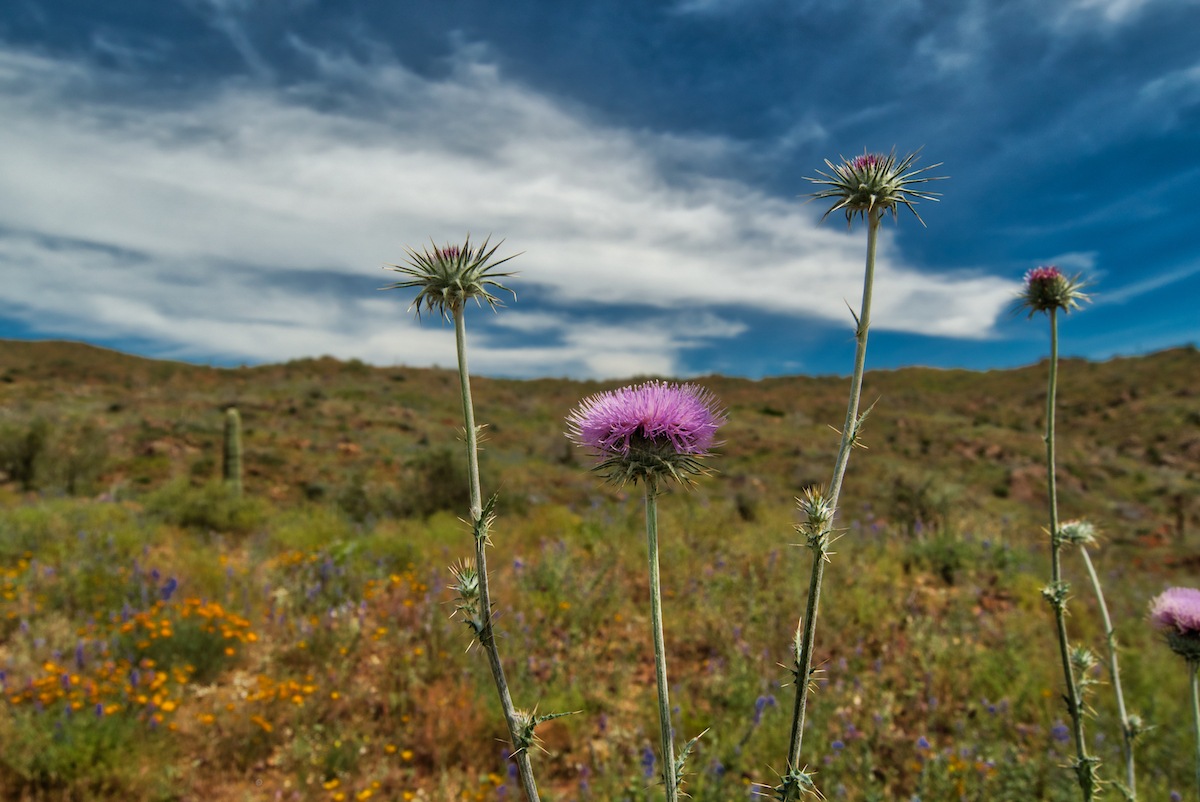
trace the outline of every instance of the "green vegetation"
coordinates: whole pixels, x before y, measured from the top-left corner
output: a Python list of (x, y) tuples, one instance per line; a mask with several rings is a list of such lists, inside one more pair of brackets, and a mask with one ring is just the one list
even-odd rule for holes
[[(150, 361), (73, 344), (1, 342), (0, 355), (0, 797), (16, 799), (356, 799), (489, 800), (520, 795), (497, 744), (504, 732), (486, 663), (452, 612), (449, 565), (468, 551), (457, 382), (450, 371), (370, 368), (324, 359), (232, 371)], [(990, 373), (920, 370), (868, 373), (864, 390), (875, 406), (841, 500), (847, 530), (834, 545), (815, 663), (823, 672), (810, 704), (806, 752), (829, 799), (1076, 800), (1056, 647), (1040, 592), (1048, 568), (1043, 455), (1044, 366)], [(657, 799), (644, 758), (658, 740), (638, 498), (595, 480), (564, 439), (562, 418), (584, 395), (617, 383), (474, 379), (486, 484), (501, 493), (490, 568), (510, 685), (541, 711), (583, 710), (539, 728), (544, 751), (533, 756), (545, 799)], [(836, 450), (846, 379), (794, 377), (753, 381), (714, 377), (701, 380), (730, 409), (714, 477), (662, 504), (662, 585), (678, 732), (709, 730), (690, 760), (686, 788), (696, 801), (744, 799), (787, 749), (787, 644), (804, 603), (809, 555), (795, 545), (794, 496), (824, 478)], [(1059, 502), (1065, 518), (1088, 517), (1103, 537), (1094, 555), (1119, 637), (1127, 705), (1156, 727), (1138, 745), (1139, 796), (1159, 800), (1194, 783), (1186, 676), (1145, 621), (1146, 602), (1169, 584), (1196, 584), (1200, 443), (1196, 417), (1200, 353), (1183, 349), (1107, 363), (1064, 362), (1059, 390)], [(1063, 572), (1073, 584), (1071, 635), (1102, 652), (1104, 631), (1082, 564), (1066, 554)], [(1110, 692), (1100, 690), (1088, 731), (1104, 777), (1119, 778), (1121, 738)], [(242, 418), (244, 492), (239, 498), (223, 480), (224, 410), (235, 404)]]

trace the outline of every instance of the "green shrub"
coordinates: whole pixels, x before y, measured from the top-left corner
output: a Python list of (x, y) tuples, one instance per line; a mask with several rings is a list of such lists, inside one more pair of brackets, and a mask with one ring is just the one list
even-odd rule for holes
[(265, 522), (268, 510), (260, 499), (240, 495), (237, 488), (225, 482), (211, 481), (195, 488), (185, 479), (173, 481), (146, 497), (145, 504), (150, 512), (166, 522), (185, 527), (196, 528), (220, 533), (245, 534), (252, 532)]

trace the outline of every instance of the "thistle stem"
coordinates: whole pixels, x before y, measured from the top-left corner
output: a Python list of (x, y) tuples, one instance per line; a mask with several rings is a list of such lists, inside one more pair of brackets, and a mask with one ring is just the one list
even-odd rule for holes
[(1193, 714), (1193, 721), (1196, 739), (1196, 755), (1197, 759), (1196, 774), (1198, 797), (1200, 799), (1200, 662), (1189, 660), (1187, 664), (1190, 675), (1190, 683)]
[(658, 487), (655, 477), (648, 477), (645, 482), (646, 528), (647, 536), (652, 628), (654, 641), (657, 693), (659, 710), (663, 775), (668, 802), (678, 802), (678, 791), (673, 742), (662, 617), (661, 593), (659, 575), (657, 501)]
[(1086, 547), (1080, 544), (1080, 551), (1097, 599), (1105, 629), (1109, 663), (1123, 739), (1122, 744), (1123, 757), (1125, 761), (1127, 799), (1136, 800), (1136, 786), (1134, 752), (1134, 738), (1136, 734), (1130, 727), (1124, 699), (1118, 661), (1118, 646), (1115, 632), (1098, 577)]
[(1062, 582), (1061, 563), (1061, 541), (1059, 533), (1055, 464), (1055, 419), (1058, 355), (1057, 309), (1052, 307), (1048, 310), (1051, 336), (1045, 435), (1047, 467), (1047, 481), (1051, 544), (1051, 592), (1061, 659), (1065, 676), (1067, 705), (1072, 721), (1077, 757), (1077, 774), (1085, 802), (1090, 802), (1094, 793), (1094, 781), (1082, 773), (1090, 768), (1084, 737), (1081, 703), (1070, 659), (1068, 638), (1065, 620), (1066, 592)]
[(512, 756), (518, 768), (519, 780), (528, 802), (540, 802), (531, 764), (527, 749), (517, 749), (520, 726), (507, 684), (494, 635), (493, 622), (486, 561), (487, 524), (483, 519), (483, 508), (479, 477), (477, 429), (475, 423), (466, 353), (464, 311), (461, 306), (453, 310), (456, 334), (457, 355), (467, 446), (471, 522), (475, 533), (476, 563), (479, 584), (480, 612), (482, 624), (478, 637), (487, 655), (510, 736), (510, 748), (514, 750)]
[[(828, 500), (836, 521), (838, 500), (850, 454), (857, 436), (858, 417), (869, 327), (878, 229), (882, 218), (882, 210), (873, 210), (868, 215), (867, 249), (861, 309), (857, 321), (855, 361), (845, 421), (842, 432), (841, 443), (829, 488)], [(818, 610), (829, 533), (825, 532), (813, 548), (813, 562), (800, 651), (796, 661), (797, 679), (796, 695), (788, 758), (789, 773), (800, 770), (800, 761)]]

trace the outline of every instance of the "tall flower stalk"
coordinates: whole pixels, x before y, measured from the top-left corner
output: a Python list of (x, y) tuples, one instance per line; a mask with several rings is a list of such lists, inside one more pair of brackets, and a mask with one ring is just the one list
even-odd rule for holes
[(1168, 646), (1186, 662), (1189, 679), (1192, 714), (1196, 751), (1196, 775), (1197, 791), (1200, 796), (1200, 589), (1173, 587), (1153, 599), (1150, 606), (1150, 617), (1154, 625), (1165, 631)]
[(1146, 730), (1140, 716), (1127, 714), (1119, 664), (1116, 631), (1112, 623), (1099, 578), (1088, 552), (1088, 546), (1096, 544), (1095, 529), (1088, 521), (1069, 521), (1062, 525), (1060, 531), (1064, 543), (1077, 545), (1086, 569), (1101, 613), (1105, 631), (1109, 668), (1122, 734), (1122, 755), (1125, 765), (1125, 785), (1119, 785), (1125, 798), (1133, 802), (1137, 799), (1134, 747), (1136, 740)]
[(469, 236), (462, 246), (448, 245), (420, 251), (408, 250), (408, 264), (387, 267), (408, 277), (382, 289), (420, 289), (412, 305), (420, 316), (421, 310), (435, 311), (455, 324), (457, 359), (468, 463), (469, 519), (475, 544), (474, 562), (451, 567), (457, 599), (457, 611), (486, 653), (510, 737), (512, 758), (517, 765), (519, 780), (528, 802), (540, 802), (529, 753), (534, 741), (534, 727), (553, 716), (536, 716), (516, 709), (511, 698), (494, 632), (493, 604), (489, 590), (486, 551), (494, 518), (495, 497), (483, 503), (479, 477), (478, 446), (479, 428), (475, 421), (466, 352), (465, 305), (470, 298), (493, 309), (503, 305), (491, 290), (511, 291), (499, 281), (514, 274), (495, 269), (514, 257), (493, 260), (498, 244), (489, 248), (488, 240), (472, 249)]
[(1134, 743), (1146, 728), (1139, 716), (1130, 716), (1124, 703), (1124, 689), (1121, 683), (1121, 666), (1117, 658), (1117, 634), (1104, 599), (1104, 590), (1100, 585), (1100, 579), (1087, 547), (1096, 544), (1096, 528), (1086, 521), (1066, 521), (1059, 530), (1064, 544), (1079, 546), (1079, 554), (1084, 564), (1104, 622), (1104, 638), (1109, 658), (1109, 675), (1112, 679), (1112, 688), (1117, 704), (1117, 717), (1121, 719), (1121, 757), (1124, 762), (1124, 784), (1117, 783), (1125, 799), (1134, 802), (1138, 796), (1138, 783), (1134, 763)]
[(920, 199), (936, 200), (937, 193), (916, 189), (917, 185), (942, 178), (924, 174), (941, 163), (914, 169), (918, 153), (912, 153), (897, 161), (894, 150), (889, 154), (866, 153), (837, 164), (825, 160), (830, 172), (818, 171), (819, 177), (806, 179), (824, 187), (810, 197), (835, 200), (824, 216), (843, 210), (849, 228), (857, 215), (867, 223), (867, 248), (861, 309), (856, 315), (856, 351), (848, 403), (838, 455), (827, 491), (811, 489), (798, 502), (804, 521), (796, 527), (813, 553), (807, 604), (792, 645), (796, 693), (786, 769), (775, 791), (780, 802), (794, 802), (806, 794), (818, 794), (811, 774), (801, 762), (801, 756), (820, 596), (843, 479), (853, 447), (859, 443), (860, 431), (870, 410), (859, 412), (870, 319), (878, 229), (886, 212), (896, 217), (899, 205), (907, 207), (920, 220), (913, 204)]
[(567, 416), (568, 437), (578, 445), (588, 448), (600, 461), (595, 470), (614, 483), (641, 482), (645, 492), (645, 510), (652, 630), (660, 729), (662, 776), (667, 802), (679, 802), (684, 762), (699, 736), (690, 741), (676, 758), (671, 720), (660, 584), (657, 501), (663, 483), (672, 480), (682, 483), (707, 472), (703, 461), (714, 443), (715, 433), (725, 419), (712, 395), (696, 386), (650, 382), (588, 397)]
[(1088, 755), (1083, 726), (1085, 705), (1084, 698), (1090, 654), (1081, 647), (1071, 649), (1066, 626), (1067, 604), (1071, 587), (1062, 577), (1061, 552), (1066, 541), (1058, 519), (1055, 442), (1055, 419), (1058, 359), (1058, 311), (1069, 312), (1087, 298), (1078, 279), (1068, 278), (1055, 266), (1042, 266), (1026, 273), (1024, 287), (1018, 306), (1029, 310), (1029, 317), (1040, 311), (1048, 314), (1050, 329), (1050, 351), (1044, 437), (1046, 452), (1049, 530), (1051, 541), (1051, 582), (1041, 592), (1052, 608), (1066, 688), (1065, 697), (1072, 723), (1076, 754), (1074, 769), (1085, 802), (1094, 799), (1098, 791), (1097, 758)]

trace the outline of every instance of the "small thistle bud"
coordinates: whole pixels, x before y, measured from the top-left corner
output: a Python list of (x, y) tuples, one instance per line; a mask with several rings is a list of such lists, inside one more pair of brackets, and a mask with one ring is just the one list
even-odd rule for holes
[(829, 499), (825, 498), (820, 488), (809, 488), (804, 491), (804, 498), (796, 498), (797, 506), (805, 519), (794, 527), (806, 537), (808, 547), (824, 558), (829, 559), (826, 550), (829, 543), (829, 534), (834, 516), (835, 510)]
[(483, 631), (483, 625), (480, 600), (480, 588), (479, 577), (477, 569), (465, 562), (453, 565), (449, 568), (454, 580), (450, 587), (457, 593), (456, 603), (456, 613), (461, 614), (465, 623), (478, 635)]
[(1057, 266), (1040, 266), (1026, 272), (1024, 279), (1024, 285), (1018, 300), (1017, 308), (1028, 308), (1030, 317), (1037, 312), (1061, 309), (1066, 313), (1089, 300), (1089, 296), (1081, 291), (1085, 285), (1078, 276), (1069, 279)]
[(816, 772), (809, 772), (806, 766), (804, 769), (792, 769), (782, 776), (780, 784), (774, 788), (776, 802), (798, 802), (805, 797), (810, 796), (820, 799), (825, 798), (817, 788), (813, 777)]
[(653, 381), (585, 398), (567, 417), (568, 438), (578, 445), (589, 448), (601, 461), (596, 470), (619, 485), (629, 481), (669, 478), (682, 482), (707, 471), (702, 461), (708, 457), (717, 429), (726, 421), (713, 395), (696, 385)]
[(499, 272), (495, 269), (516, 255), (493, 261), (493, 257), (501, 242), (489, 249), (489, 240), (473, 250), (468, 236), (462, 246), (448, 244), (440, 248), (433, 244), (433, 251), (424, 248), (420, 253), (408, 249), (409, 262), (404, 265), (386, 265), (385, 269), (393, 270), (411, 278), (380, 288), (385, 289), (420, 288), (412, 304), (419, 317), (423, 307), (448, 318), (462, 309), (468, 299), (474, 298), (481, 305), (485, 302), (494, 309), (504, 304), (490, 292), (492, 288), (513, 293), (497, 279), (513, 276), (512, 272)]
[(1059, 529), (1059, 537), (1061, 542), (1073, 545), (1083, 546), (1094, 545), (1096, 541), (1096, 529), (1090, 522), (1083, 520), (1072, 520), (1062, 524)]
[(1172, 587), (1153, 599), (1150, 606), (1150, 618), (1154, 625), (1166, 631), (1168, 646), (1174, 651), (1194, 666), (1200, 666), (1200, 589), (1177, 587)]
[(1124, 726), (1126, 732), (1131, 743), (1135, 741), (1151, 728), (1139, 715), (1131, 714), (1126, 719)]
[(819, 177), (805, 179), (827, 188), (811, 194), (811, 199), (832, 199), (836, 201), (823, 217), (839, 210), (844, 211), (849, 227), (855, 215), (863, 217), (889, 211), (896, 217), (897, 206), (905, 206), (924, 224), (914, 207), (916, 199), (937, 200), (940, 193), (915, 190), (914, 185), (946, 178), (920, 175), (928, 170), (938, 167), (940, 163), (917, 169), (911, 169), (918, 157), (918, 152), (910, 153), (898, 162), (894, 149), (890, 154), (864, 153), (851, 159), (842, 158), (838, 164), (824, 160), (831, 172), (817, 171)]
[(1052, 607), (1059, 608), (1064, 608), (1069, 597), (1069, 583), (1065, 581), (1059, 581), (1050, 584), (1043, 588), (1041, 592), (1043, 596)]
[(516, 720), (516, 741), (514, 745), (518, 751), (525, 750), (537, 745), (539, 741), (535, 733), (536, 727), (543, 723), (554, 719), (576, 714), (580, 711), (563, 712), (540, 715), (520, 710), (514, 711)]
[(1089, 673), (1097, 664), (1097, 660), (1093, 652), (1085, 646), (1077, 646), (1072, 649), (1070, 653), (1070, 661), (1073, 668), (1080, 677), (1086, 677)]
[(828, 532), (834, 517), (835, 510), (831, 502), (824, 495), (822, 489), (813, 487), (804, 490), (804, 497), (796, 499), (797, 505), (805, 520), (797, 526), (798, 530), (811, 536)]

